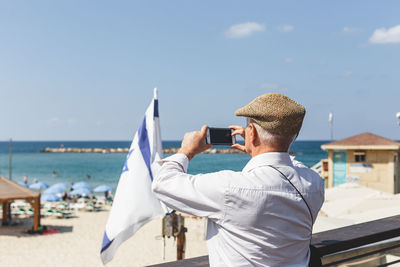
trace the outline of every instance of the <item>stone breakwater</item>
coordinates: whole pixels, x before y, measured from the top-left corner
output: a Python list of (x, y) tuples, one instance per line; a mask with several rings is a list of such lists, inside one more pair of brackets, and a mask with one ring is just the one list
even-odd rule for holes
[[(40, 151), (42, 153), (127, 153), (129, 152), (129, 148), (46, 148)], [(245, 153), (238, 150), (219, 148), (211, 148), (202, 153), (211, 154), (236, 154)], [(167, 154), (173, 154), (178, 152), (179, 148), (165, 148), (164, 147), (163, 152)]]

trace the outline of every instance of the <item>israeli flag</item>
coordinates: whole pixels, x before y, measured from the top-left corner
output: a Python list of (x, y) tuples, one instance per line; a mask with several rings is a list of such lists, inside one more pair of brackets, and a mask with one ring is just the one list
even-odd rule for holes
[(166, 211), (152, 192), (151, 187), (152, 181), (158, 170), (160, 164), (152, 164), (162, 159), (162, 146), (159, 119), (157, 90), (155, 87), (154, 92), (154, 97), (146, 111), (145, 116), (133, 140), (122, 171), (109, 217), (107, 222), (102, 244), (101, 253), (101, 257), (104, 264), (111, 261), (118, 247), (146, 223), (156, 217), (164, 215)]

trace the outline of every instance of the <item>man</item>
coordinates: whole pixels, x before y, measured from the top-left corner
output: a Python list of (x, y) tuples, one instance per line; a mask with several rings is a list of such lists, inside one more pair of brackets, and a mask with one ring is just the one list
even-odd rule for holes
[(153, 190), (161, 201), (175, 210), (194, 215), (208, 218), (207, 243), (211, 266), (308, 266), (310, 254), (309, 247), (313, 224), (324, 199), (324, 184), (321, 178), (314, 172), (289, 156), (288, 149), (299, 133), (305, 113), (305, 108), (282, 94), (266, 94), (257, 98), (247, 105), (236, 111), (235, 115), (247, 117), (247, 127), (231, 126), (234, 130), (233, 135), (242, 135), (245, 140), (245, 145), (236, 144), (231, 147), (247, 152), (252, 158), (240, 173), (227, 170), (214, 173), (191, 175), (187, 174), (188, 162), (196, 155), (212, 146), (204, 144), (207, 126), (203, 126), (201, 131), (188, 133), (184, 136), (181, 147), (177, 154), (163, 160), (161, 169), (153, 182)]

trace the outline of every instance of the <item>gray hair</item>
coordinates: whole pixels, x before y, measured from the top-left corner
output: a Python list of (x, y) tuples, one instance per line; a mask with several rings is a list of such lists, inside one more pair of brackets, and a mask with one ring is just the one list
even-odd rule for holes
[(253, 124), (256, 130), (262, 144), (270, 146), (279, 148), (288, 149), (293, 142), (294, 142), (297, 137), (298, 134), (293, 135), (288, 137), (275, 134), (271, 133), (263, 128), (253, 120), (251, 118), (247, 118), (247, 124), (248, 126), (251, 122)]

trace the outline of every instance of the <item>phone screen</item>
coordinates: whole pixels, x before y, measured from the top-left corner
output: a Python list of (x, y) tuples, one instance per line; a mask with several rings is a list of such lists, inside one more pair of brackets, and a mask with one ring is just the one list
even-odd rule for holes
[(209, 139), (211, 144), (220, 145), (231, 145), (233, 144), (232, 141), (231, 129), (227, 128), (209, 128)]

